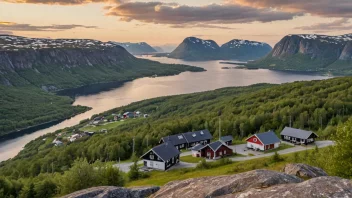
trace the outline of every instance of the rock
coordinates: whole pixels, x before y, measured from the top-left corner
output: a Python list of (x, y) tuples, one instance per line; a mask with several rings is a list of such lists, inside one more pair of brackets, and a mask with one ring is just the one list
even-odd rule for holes
[(260, 198), (264, 197), (269, 198), (280, 198), (284, 197), (295, 198), (302, 198), (307, 197), (311, 198), (332, 197), (340, 197), (338, 198), (347, 197), (352, 197), (352, 183), (350, 180), (344, 179), (337, 177), (317, 177), (298, 184), (286, 184), (274, 186), (268, 188), (260, 189), (251, 189), (240, 193), (229, 195), (224, 196), (221, 198), (243, 198), (247, 197), (256, 198)]
[(154, 195), (151, 197), (158, 198), (176, 198), (180, 197), (185, 198), (210, 197), (214, 197), (219, 196), (240, 192), (253, 188), (266, 188), (271, 186), (280, 184), (297, 183), (302, 182), (303, 180), (295, 176), (290, 175), (274, 171), (266, 170), (256, 170), (248, 172), (229, 176), (206, 177), (189, 179), (182, 181), (174, 181), (169, 183), (164, 186)]
[(101, 198), (143, 198), (148, 197), (152, 194), (158, 191), (161, 188), (154, 186), (147, 187), (129, 188), (116, 187), (108, 186), (103, 186), (101, 187), (95, 187), (75, 192), (71, 194), (65, 196), (62, 198), (94, 198), (92, 197)]
[(290, 175), (294, 175), (299, 177), (302, 178), (311, 178), (323, 176), (328, 176), (328, 175), (323, 169), (316, 167), (311, 166), (304, 164), (288, 164), (283, 168), (283, 172)]

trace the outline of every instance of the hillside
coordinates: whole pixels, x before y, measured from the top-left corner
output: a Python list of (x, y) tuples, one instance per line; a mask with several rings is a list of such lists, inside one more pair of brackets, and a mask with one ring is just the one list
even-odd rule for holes
[(323, 73), (330, 72), (339, 75), (352, 75), (352, 34), (347, 34), (345, 35), (337, 36), (315, 35), (290, 35), (286, 36), (278, 43), (275, 46), (271, 53), (262, 59), (248, 64), (247, 67), (253, 67), (275, 69), (280, 70), (311, 71)]
[(224, 44), (220, 47), (215, 41), (211, 40), (204, 40), (194, 37), (189, 37), (184, 40), (168, 57), (177, 59), (181, 59), (194, 61), (215, 60), (245, 60), (243, 61), (251, 60), (255, 60), (263, 57), (269, 53), (272, 49), (269, 44), (254, 41), (242, 40), (235, 39), (228, 42)]
[(154, 53), (158, 51), (155, 49), (147, 43), (143, 42), (137, 43), (132, 43), (128, 42), (124, 43), (115, 42), (111, 42), (111, 43), (116, 44), (124, 48), (130, 53), (134, 55), (138, 55)]
[[(338, 128), (337, 125), (345, 123), (352, 114), (350, 110), (352, 106), (352, 78), (344, 77), (318, 81), (288, 83), (281, 85), (272, 85), (262, 84), (245, 87), (226, 88), (208, 92), (156, 98), (134, 103), (124, 107), (117, 108), (101, 114), (107, 117), (127, 111), (140, 111), (150, 114), (149, 118), (132, 119), (125, 121), (113, 128), (109, 128), (108, 133), (99, 133), (91, 137), (86, 136), (73, 143), (63, 141), (64, 145), (60, 147), (53, 146), (52, 141), (57, 137), (53, 134), (47, 134), (29, 143), (14, 159), (0, 163), (0, 175), (14, 179), (36, 177), (33, 181), (40, 182), (48, 171), (58, 172), (54, 176), (69, 181), (65, 188), (75, 188), (68, 174), (74, 174), (78, 167), (87, 167), (89, 162), (94, 164), (89, 169), (94, 170), (94, 166), (102, 166), (100, 161), (111, 161), (115, 164), (119, 159), (126, 160), (132, 156), (132, 143), (134, 138), (136, 155), (139, 156), (148, 150), (152, 146), (157, 145), (160, 138), (168, 135), (207, 128), (214, 137), (218, 137), (218, 111), (222, 110), (222, 123), (223, 135), (233, 135), (237, 141), (243, 140), (249, 135), (259, 131), (263, 132), (272, 129), (279, 133), (284, 127), (289, 125), (291, 118), (293, 127), (313, 130), (318, 134), (320, 139), (335, 137), (338, 131), (342, 140), (347, 140), (344, 135), (349, 136), (344, 131), (343, 125)], [(210, 170), (197, 169), (187, 170), (175, 170), (164, 176), (158, 172), (150, 174), (151, 181), (147, 178), (141, 180), (134, 183), (169, 181), (173, 178), (178, 178), (182, 175), (189, 178), (195, 175), (207, 176), (221, 173), (225, 174), (261, 168), (271, 168), (272, 159), (268, 158), (267, 160), (260, 159), (226, 166), (220, 162)], [(79, 125), (57, 131), (56, 134), (71, 134), (78, 131), (90, 121), (85, 120)], [(318, 163), (317, 158), (307, 158), (304, 152), (298, 157), (292, 154), (287, 161), (298, 160), (314, 163)], [(325, 168), (331, 167), (326, 164), (328, 150), (324, 150), (323, 155), (319, 158)], [(337, 173), (346, 177), (351, 173), (345, 172)], [(74, 191), (61, 189), (65, 194)], [(73, 161), (80, 157), (87, 159), (85, 160)], [(339, 159), (347, 159), (342, 155), (338, 155)], [(108, 185), (100, 182), (92, 185)], [(352, 119), (349, 123), (348, 132), (352, 124)], [(348, 144), (336, 144), (343, 147)], [(273, 166), (277, 167), (275, 162)], [(71, 167), (77, 167), (68, 170)], [(341, 152), (340, 148), (336, 149)]]
[[(41, 90), (52, 92), (94, 84), (113, 82), (124, 82), (138, 78), (156, 75), (161, 76), (178, 74), (185, 71), (205, 71), (201, 68), (181, 65), (162, 64), (158, 62), (135, 58), (123, 48), (118, 45), (109, 42), (105, 43), (100, 41), (85, 39), (49, 39), (29, 38), (16, 36), (0, 35), (0, 85), (3, 92), (12, 96), (11, 101), (8, 97), (5, 102), (0, 103), (0, 110), (9, 111), (8, 108), (13, 108), (16, 113), (24, 113), (20, 116), (15, 116), (10, 113), (2, 114), (1, 119), (0, 128), (1, 134), (16, 130), (51, 121), (67, 118), (82, 111), (74, 107), (69, 107), (71, 100), (65, 100), (54, 95), (45, 93)], [(64, 105), (59, 105), (54, 108), (42, 109), (40, 103), (42, 97), (49, 97), (53, 99), (66, 101)], [(25, 92), (28, 86), (32, 93)], [(18, 120), (21, 118), (25, 118), (25, 120)], [(43, 105), (43, 107), (51, 107), (49, 106)], [(25, 109), (32, 109), (33, 113), (29, 110)], [(5, 94), (1, 97), (7, 97)], [(22, 90), (22, 94), (18, 93)]]
[(62, 120), (83, 112), (89, 109), (88, 107), (76, 106), (72, 106), (73, 101), (71, 98), (58, 96), (33, 87), (22, 87), (20, 88), (0, 86), (0, 140), (7, 134), (16, 134), (17, 130), (25, 128), (29, 126), (33, 126), (52, 121)]
[(178, 74), (184, 71), (205, 71), (200, 68), (182, 65), (178, 65), (162, 64), (157, 62), (136, 58), (130, 54), (123, 48), (115, 44), (99, 42), (94, 40), (52, 39), (35, 39), (13, 36), (0, 36), (0, 84), (16, 86), (31, 85), (50, 91), (78, 87), (85, 85), (106, 82), (131, 80), (136, 78), (155, 75), (161, 76)]

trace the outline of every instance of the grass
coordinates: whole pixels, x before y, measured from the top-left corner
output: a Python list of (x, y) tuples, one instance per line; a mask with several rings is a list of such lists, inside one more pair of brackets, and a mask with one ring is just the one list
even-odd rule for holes
[[(147, 179), (143, 179), (129, 182), (125, 185), (128, 187), (135, 186), (143, 186), (154, 185), (161, 186), (171, 181), (179, 180), (183, 180), (191, 178), (195, 178), (209, 176), (229, 175), (234, 174), (245, 172), (257, 169), (266, 169), (270, 170), (281, 171), (286, 164), (289, 163), (295, 162), (294, 153), (282, 155), (283, 161), (277, 162), (273, 162), (271, 157), (267, 157), (250, 160), (246, 161), (238, 162), (232, 162), (231, 164), (225, 165), (219, 167), (208, 169), (198, 169), (194, 168), (180, 169), (176, 169), (169, 171), (165, 172), (157, 171), (152, 171)], [(305, 150), (301, 152), (297, 152), (301, 155), (304, 155)], [(320, 150), (322, 153), (325, 148)], [(311, 150), (307, 152), (312, 152)]]
[(197, 162), (201, 161), (202, 158), (196, 157), (191, 156), (193, 155), (187, 155), (189, 156), (184, 156), (180, 157), (180, 161), (190, 163), (199, 163)]
[(117, 121), (115, 122), (109, 123), (104, 125), (94, 126), (87, 126), (80, 129), (80, 130), (84, 131), (99, 132), (103, 129), (107, 129), (107, 130), (115, 128), (118, 126), (119, 126), (123, 124), (128, 121)]
[(282, 150), (283, 150), (294, 147), (294, 146), (289, 145), (287, 144), (281, 143), (279, 147), (275, 149), (264, 151), (264, 153), (269, 153), (276, 152)]

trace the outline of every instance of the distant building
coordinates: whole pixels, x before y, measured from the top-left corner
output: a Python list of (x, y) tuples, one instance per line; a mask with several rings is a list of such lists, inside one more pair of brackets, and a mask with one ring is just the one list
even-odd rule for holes
[(153, 148), (147, 152), (142, 156), (141, 155), (141, 159), (143, 159), (144, 165), (146, 167), (159, 170), (163, 170), (163, 171), (167, 170), (178, 163), (179, 163), (180, 157), (180, 151), (177, 149), (171, 144), (167, 143), (163, 143)]
[(224, 136), (220, 138), (221, 141), (228, 145), (232, 145), (233, 141), (233, 136), (229, 135), (228, 136)]
[(247, 143), (247, 148), (264, 151), (277, 148), (279, 147), (281, 142), (280, 140), (273, 131), (269, 131), (267, 132), (255, 134), (246, 139)]
[(192, 148), (192, 156), (197, 157), (204, 157), (210, 159), (218, 159), (223, 157), (232, 155), (234, 151), (223, 142), (221, 141), (217, 141), (206, 145), (203, 145), (199, 144)]
[(181, 149), (185, 148), (186, 149), (191, 148), (196, 145), (199, 144), (205, 145), (209, 143), (212, 138), (212, 136), (209, 131), (205, 129), (205, 130), (190, 132), (173, 135), (161, 138), (160, 142), (158, 143), (162, 143), (171, 142), (177, 149)]
[(135, 114), (132, 112), (125, 112), (123, 115), (124, 120), (125, 119), (130, 118), (135, 118)]
[(135, 114), (136, 117), (138, 117), (142, 116), (142, 113), (140, 111), (136, 111)]
[(69, 140), (71, 141), (69, 142), (74, 142), (75, 141), (81, 137), (79, 134), (75, 134), (71, 136)]
[(62, 146), (63, 144), (64, 143), (60, 141), (55, 139), (53, 142), (54, 145), (57, 146)]
[(285, 127), (283, 131), (282, 131), (280, 135), (282, 140), (290, 142), (296, 144), (306, 144), (314, 143), (316, 138), (319, 136), (317, 134), (311, 131), (309, 131), (298, 129), (287, 127)]

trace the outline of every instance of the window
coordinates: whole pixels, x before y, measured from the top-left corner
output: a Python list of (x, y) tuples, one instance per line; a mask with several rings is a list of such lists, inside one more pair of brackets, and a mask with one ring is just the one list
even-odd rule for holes
[(222, 152), (220, 150), (219, 155), (222, 156)]
[(179, 139), (183, 139), (183, 136), (181, 135), (178, 136)]
[(192, 133), (192, 137), (196, 137), (196, 136), (195, 132), (193, 135)]
[(204, 135), (204, 132), (202, 131), (199, 133), (202, 135)]
[(224, 150), (224, 155), (226, 155), (226, 150)]
[(152, 160), (154, 160), (154, 155), (152, 154), (150, 154), (149, 158)]

